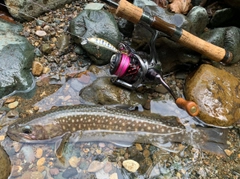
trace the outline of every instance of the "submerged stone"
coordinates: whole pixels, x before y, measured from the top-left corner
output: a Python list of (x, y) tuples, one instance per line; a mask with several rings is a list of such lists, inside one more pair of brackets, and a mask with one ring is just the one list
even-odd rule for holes
[(222, 126), (224, 127), (231, 126), (240, 119), (240, 107), (239, 109), (240, 103), (240, 81), (236, 77), (229, 73), (224, 70), (219, 69), (210, 65), (205, 64), (200, 66), (200, 68), (194, 73), (192, 77), (188, 78), (186, 82), (186, 86), (185, 95), (188, 100), (192, 100), (198, 104), (200, 110), (199, 117), (201, 120), (208, 124), (216, 126)]
[(103, 77), (99, 78), (91, 84), (91, 85), (84, 88), (80, 91), (80, 96), (85, 100), (92, 103), (105, 105), (120, 104), (135, 105), (138, 104), (145, 104), (145, 103), (147, 99), (146, 95), (140, 94), (134, 91), (130, 91), (126, 89), (122, 88), (120, 88), (110, 82), (110, 78), (106, 77)]

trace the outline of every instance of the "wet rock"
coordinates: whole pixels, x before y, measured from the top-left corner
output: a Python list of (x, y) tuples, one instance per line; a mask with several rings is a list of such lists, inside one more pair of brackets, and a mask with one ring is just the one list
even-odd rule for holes
[(196, 24), (192, 26), (191, 25), (191, 29), (190, 31), (198, 36), (199, 35), (203, 33), (209, 21), (208, 19), (208, 15), (206, 9), (202, 7), (198, 6), (194, 6), (196, 7), (193, 7), (187, 15), (187, 17), (192, 24)]
[[(119, 31), (117, 27), (117, 24), (112, 14), (109, 13), (103, 10), (83, 10), (76, 18), (71, 21), (70, 26), (70, 32), (75, 35), (81, 37), (85, 38), (94, 37), (98, 37), (103, 39), (107, 41), (116, 47), (121, 40), (121, 36)], [(88, 53), (91, 59), (95, 64), (100, 65), (106, 64), (109, 62), (113, 52), (97, 45), (92, 44), (87, 42), (87, 43), (82, 45), (82, 46)], [(80, 45), (83, 39), (74, 37), (75, 42)]]
[(10, 176), (11, 168), (11, 163), (9, 157), (3, 148), (0, 145), (0, 168), (1, 178), (5, 179), (8, 178), (9, 174)]
[(232, 63), (235, 63), (239, 61), (240, 59), (240, 50), (239, 52), (240, 44), (240, 29), (236, 27), (228, 27), (224, 28), (216, 28), (207, 32), (203, 33), (201, 36), (203, 39), (218, 46), (222, 47), (227, 50), (233, 53), (233, 57)]
[[(9, 13), (16, 19), (23, 21), (27, 20), (29, 21), (33, 19), (33, 18), (29, 16), (37, 17), (41, 14), (48, 11), (52, 9), (56, 9), (56, 8), (68, 3), (69, 3), (73, 0), (60, 0), (62, 1), (56, 0), (37, 0), (33, 2), (32, 1), (24, 0), (6, 0), (4, 1), (8, 8)], [(43, 7), (48, 7), (46, 8), (41, 8)]]
[(5, 30), (1, 30), (3, 28), (0, 28), (0, 36), (1, 41), (0, 42), (0, 77), (1, 81), (0, 86), (0, 98), (4, 96), (9, 94), (15, 90), (25, 90), (29, 88), (32, 84), (32, 78), (30, 72), (31, 65), (34, 58), (34, 48), (28, 41), (25, 37), (16, 34), (11, 32), (11, 28), (15, 29), (19, 28), (18, 25), (11, 25), (7, 23), (0, 21), (0, 27), (5, 27)]
[(110, 78), (106, 77), (103, 77), (99, 78), (91, 84), (91, 85), (84, 88), (80, 91), (80, 95), (84, 100), (97, 104), (105, 104), (109, 105), (114, 104), (124, 104), (133, 105), (140, 104), (144, 104), (147, 99), (147, 98), (144, 94), (140, 94), (134, 91), (130, 91), (115, 85), (110, 82)]
[(195, 72), (193, 76), (187, 79), (186, 84), (186, 88), (185, 92), (187, 100), (193, 100), (198, 104), (200, 111), (199, 118), (206, 123), (216, 126), (230, 126), (240, 119), (240, 110), (238, 106), (240, 105), (239, 91), (240, 89), (240, 83), (238, 79), (229, 73), (224, 70), (221, 70), (210, 65), (201, 65), (199, 69)]
[(134, 29), (134, 24), (131, 22), (123, 18), (121, 18), (118, 22), (118, 27), (120, 32), (124, 34), (124, 36), (129, 37), (133, 36), (132, 35), (132, 33)]
[(233, 9), (229, 8), (223, 8), (225, 9), (216, 10), (218, 11), (214, 12), (213, 16), (210, 21), (209, 26), (212, 27), (220, 27), (227, 23), (229, 21), (230, 21), (234, 14), (234, 13)]

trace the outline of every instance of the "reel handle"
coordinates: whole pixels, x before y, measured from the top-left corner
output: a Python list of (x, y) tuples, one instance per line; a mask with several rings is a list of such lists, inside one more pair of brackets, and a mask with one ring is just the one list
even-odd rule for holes
[(192, 116), (197, 116), (199, 112), (199, 110), (198, 106), (195, 102), (191, 101), (188, 101), (182, 98), (177, 98), (177, 100), (175, 101), (178, 107), (186, 110), (189, 115)]
[(116, 15), (118, 16), (126, 19), (134, 23), (138, 23), (139, 21), (143, 21), (150, 25), (153, 28), (163, 32), (168, 35), (174, 40), (187, 47), (205, 56), (210, 59), (218, 62), (222, 62), (226, 64), (231, 62), (233, 57), (232, 53), (222, 48), (217, 46), (197, 37), (190, 33), (178, 27), (177, 27), (173, 24), (168, 23), (156, 16), (152, 17), (144, 12), (142, 11), (144, 10), (132, 4), (125, 0), (120, 0), (119, 3), (120, 4), (114, 3), (110, 0), (103, 0), (111, 5), (116, 8), (117, 6)]

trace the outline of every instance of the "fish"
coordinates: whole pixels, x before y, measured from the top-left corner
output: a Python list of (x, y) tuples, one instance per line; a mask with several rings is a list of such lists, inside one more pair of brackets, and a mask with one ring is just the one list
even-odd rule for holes
[(107, 41), (101, 38), (94, 37), (91, 37), (87, 38), (81, 38), (83, 39), (81, 43), (81, 45), (86, 45), (88, 43), (95, 45), (99, 48), (100, 47), (104, 48), (111, 51), (115, 53), (120, 53), (120, 51)]
[(24, 118), (18, 120), (9, 126), (6, 133), (8, 137), (15, 141), (28, 143), (49, 140), (62, 136), (67, 133), (72, 133), (70, 134), (78, 133), (75, 136), (75, 140), (82, 142), (88, 142), (95, 141), (132, 144), (135, 143), (148, 143), (164, 149), (170, 143), (186, 143), (197, 147), (204, 146), (204, 143), (210, 139), (216, 142), (223, 141), (221, 132), (218, 137), (214, 137), (211, 129), (211, 137), (205, 131), (205, 130), (194, 128), (186, 130), (185, 126), (181, 124), (176, 126), (176, 117), (162, 117), (164, 116), (153, 117), (137, 113), (114, 107), (94, 105), (81, 105), (79, 105), (60, 107), (48, 111), (37, 113), (34, 115)]

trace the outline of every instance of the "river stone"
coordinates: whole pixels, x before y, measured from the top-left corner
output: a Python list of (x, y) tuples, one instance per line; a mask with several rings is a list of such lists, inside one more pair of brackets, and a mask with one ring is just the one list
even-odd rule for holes
[[(103, 65), (109, 63), (110, 59), (113, 54), (113, 52), (109, 50), (96, 45), (90, 43), (82, 44), (81, 43), (84, 39), (92, 37), (96, 37), (101, 38), (107, 41), (114, 46), (117, 47), (122, 38), (113, 15), (106, 11), (102, 10), (83, 10), (79, 15), (70, 22), (70, 26), (69, 28), (70, 32), (74, 35), (73, 38), (75, 42), (76, 43), (80, 45), (86, 50), (90, 57), (93, 62), (98, 65)], [(81, 37), (83, 38), (76, 38), (76, 36)]]
[(126, 89), (118, 87), (110, 82), (110, 78), (108, 77), (100, 77), (91, 84), (91, 85), (84, 88), (80, 91), (80, 96), (85, 100), (92, 103), (105, 105), (120, 104), (134, 105), (139, 104), (145, 104), (145, 103), (147, 99), (146, 95), (141, 94), (137, 93), (134, 91), (130, 91)]
[(207, 25), (209, 20), (208, 19), (208, 15), (206, 9), (202, 7), (198, 6), (194, 6), (189, 12), (187, 15), (187, 17), (192, 24), (197, 24), (191, 26), (191, 30), (190, 31), (196, 35), (198, 36), (203, 33), (205, 28), (206, 28)]
[(219, 69), (210, 65), (204, 64), (194, 73), (194, 75), (186, 80), (186, 85), (185, 94), (187, 99), (195, 102), (198, 104), (200, 111), (199, 116), (201, 120), (208, 124), (216, 126), (230, 126), (240, 119), (240, 96), (239, 98), (240, 84), (239, 79), (224, 70)]
[(34, 47), (30, 44), (26, 38), (15, 33), (20, 27), (18, 25), (6, 23), (7, 22), (0, 21), (0, 59), (0, 98), (4, 96), (9, 94), (14, 91), (21, 91), (29, 89), (33, 82), (32, 77), (30, 73), (30, 69), (32, 65), (34, 58)]
[(216, 28), (212, 30), (210, 30), (206, 32), (201, 35), (201, 38), (211, 43), (224, 48), (225, 49), (233, 53), (233, 59), (231, 63), (235, 63), (239, 61), (240, 59), (240, 29), (236, 27), (225, 27), (223, 28)]
[(55, 9), (68, 3), (72, 2), (72, 0), (60, 0), (62, 1), (56, 0), (36, 0), (32, 1), (26, 0), (6, 0), (4, 1), (8, 9), (9, 13), (16, 19), (20, 21), (25, 21), (25, 20), (29, 21), (34, 19), (31, 17), (37, 17), (45, 12), (47, 12), (51, 10), (51, 9)]
[(240, 8), (240, 0), (223, 0), (232, 7), (235, 8)]
[(10, 174), (11, 170), (11, 163), (8, 155), (2, 147), (1, 145), (0, 147), (0, 170), (1, 176), (0, 178), (5, 179), (7, 179)]

